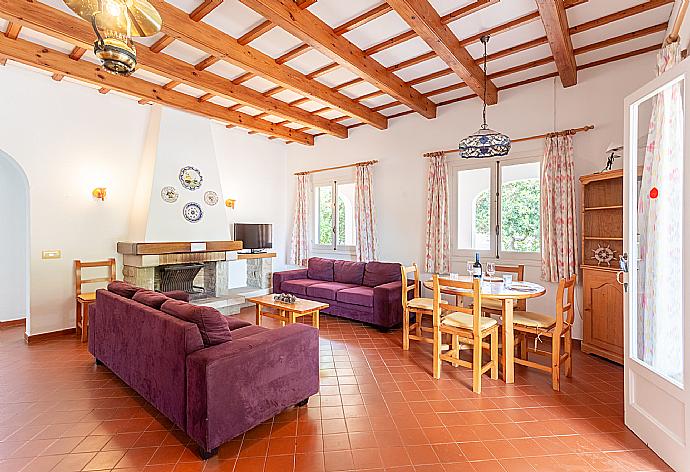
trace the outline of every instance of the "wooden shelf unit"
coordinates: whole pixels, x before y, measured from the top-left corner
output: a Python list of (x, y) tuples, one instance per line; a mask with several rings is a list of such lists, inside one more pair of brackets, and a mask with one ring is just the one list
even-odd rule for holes
[[(581, 177), (581, 204), (582, 258), (581, 262), (583, 291), (584, 318), (584, 334), (582, 344), (582, 352), (598, 355), (618, 363), (623, 363), (623, 287), (617, 282), (618, 256), (623, 252), (623, 170), (616, 170)], [(597, 264), (596, 260), (592, 259), (593, 251), (599, 246), (609, 246), (616, 252), (610, 266)], [(599, 236), (604, 234), (610, 237)]]

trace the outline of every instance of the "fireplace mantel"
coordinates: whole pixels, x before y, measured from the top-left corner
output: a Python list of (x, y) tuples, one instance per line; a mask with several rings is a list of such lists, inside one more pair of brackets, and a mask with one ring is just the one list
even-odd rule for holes
[(124, 255), (135, 255), (139, 256), (144, 255), (183, 254), (205, 252), (233, 252), (243, 249), (243, 245), (242, 241), (202, 241), (198, 242), (117, 242), (117, 252)]

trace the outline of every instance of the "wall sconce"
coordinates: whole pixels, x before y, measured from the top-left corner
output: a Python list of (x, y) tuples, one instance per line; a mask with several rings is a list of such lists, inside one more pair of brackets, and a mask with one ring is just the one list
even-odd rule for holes
[(226, 207), (233, 209), (235, 209), (236, 200), (234, 199), (227, 199), (225, 202)]
[(104, 201), (106, 197), (106, 189), (105, 187), (101, 187), (99, 188), (95, 188), (92, 192), (93, 197), (98, 200)]

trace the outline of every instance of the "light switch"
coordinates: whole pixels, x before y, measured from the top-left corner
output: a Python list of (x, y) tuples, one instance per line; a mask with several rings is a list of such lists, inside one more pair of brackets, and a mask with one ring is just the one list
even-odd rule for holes
[(59, 250), (47, 250), (42, 252), (42, 259), (60, 259), (61, 257), (61, 251)]

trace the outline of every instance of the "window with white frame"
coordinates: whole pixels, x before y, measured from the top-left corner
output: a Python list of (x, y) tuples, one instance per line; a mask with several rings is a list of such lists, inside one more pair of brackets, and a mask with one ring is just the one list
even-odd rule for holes
[(354, 218), (355, 188), (354, 179), (344, 179), (314, 182), (314, 234), (313, 239), (314, 250), (353, 251), (355, 244), (355, 222)]
[(540, 205), (541, 158), (536, 157), (496, 160), (459, 160), (450, 165), (451, 180), (453, 200), (452, 215), (453, 254), (458, 257), (471, 257), (478, 251), (483, 257), (517, 259), (537, 259), (541, 254)]

